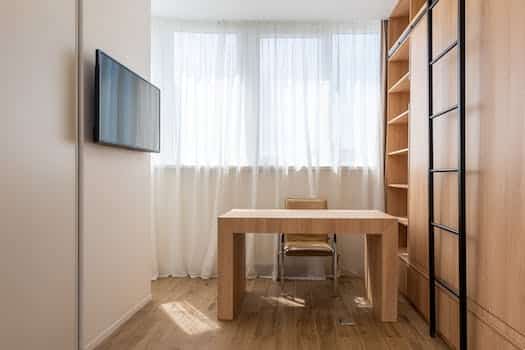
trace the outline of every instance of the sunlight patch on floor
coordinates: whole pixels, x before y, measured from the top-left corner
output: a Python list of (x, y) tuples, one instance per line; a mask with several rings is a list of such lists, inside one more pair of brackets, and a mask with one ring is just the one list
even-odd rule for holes
[(371, 309), (373, 308), (373, 304), (367, 299), (363, 297), (355, 297), (354, 300), (356, 307), (364, 309)]
[(291, 296), (285, 295), (284, 295), (277, 297), (273, 296), (269, 297), (263, 297), (263, 299), (272, 302), (270, 303), (275, 303), (280, 304), (284, 306), (291, 307), (300, 308), (305, 307), (305, 300), (300, 298), (296, 298)]
[(196, 335), (220, 329), (220, 327), (218, 323), (211, 319), (191, 304), (186, 301), (182, 301), (180, 302), (173, 302), (162, 304), (160, 307), (180, 329), (189, 335)]

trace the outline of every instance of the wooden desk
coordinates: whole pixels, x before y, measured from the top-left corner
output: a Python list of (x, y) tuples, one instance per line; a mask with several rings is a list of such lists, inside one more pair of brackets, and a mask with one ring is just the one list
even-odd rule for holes
[(367, 297), (373, 305), (375, 314), (378, 320), (386, 322), (397, 322), (398, 266), (397, 252), (398, 246), (398, 222), (396, 218), (379, 211), (364, 210), (245, 210), (234, 209), (218, 218), (218, 320), (233, 320), (240, 311), (245, 290), (245, 233), (279, 233), (324, 234), (334, 233), (339, 234), (366, 234), (367, 258)]

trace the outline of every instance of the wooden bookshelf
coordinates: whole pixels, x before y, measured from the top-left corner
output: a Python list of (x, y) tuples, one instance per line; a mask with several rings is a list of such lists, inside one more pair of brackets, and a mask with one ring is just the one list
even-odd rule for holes
[[(410, 154), (409, 143), (409, 135), (410, 101), (411, 93), (410, 58), (411, 32), (420, 17), (424, 12), (426, 0), (398, 0), (391, 12), (389, 19), (387, 46), (388, 47), (386, 92), (387, 98), (386, 127), (385, 175), (386, 211), (390, 214), (398, 217), (399, 227), (399, 256), (402, 262), (407, 266), (409, 265), (408, 236), (409, 230), (408, 207), (408, 167)], [(403, 292), (401, 285), (399, 290)]]

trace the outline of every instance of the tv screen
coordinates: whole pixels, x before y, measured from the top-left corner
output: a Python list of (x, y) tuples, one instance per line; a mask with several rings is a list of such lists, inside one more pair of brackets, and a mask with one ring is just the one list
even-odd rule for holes
[(96, 142), (109, 145), (149, 152), (160, 152), (160, 90), (156, 87), (100, 50), (96, 50), (95, 84), (96, 112), (94, 133)]

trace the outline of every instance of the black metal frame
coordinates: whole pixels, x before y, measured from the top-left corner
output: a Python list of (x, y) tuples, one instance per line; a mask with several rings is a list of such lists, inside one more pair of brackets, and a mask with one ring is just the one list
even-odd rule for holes
[[(433, 59), (433, 26), (432, 13), (439, 0), (427, 0), (428, 31), (427, 35), (428, 45), (428, 81), (429, 85), (428, 94), (429, 122), (429, 148), (428, 195), (429, 201), (428, 206), (429, 272), (429, 303), (430, 333), (432, 337), (436, 336), (437, 325), (436, 318), (436, 283), (459, 299), (459, 325), (460, 331), (459, 350), (467, 350), (467, 247), (466, 224), (466, 154), (465, 150), (466, 126), (466, 70), (465, 47), (466, 43), (465, 14), (465, 0), (458, 0), (458, 38)], [(458, 99), (457, 104), (437, 113), (433, 109), (433, 65), (455, 48), (458, 50)], [(444, 169), (434, 169), (434, 147), (433, 122), (435, 118), (444, 116), (451, 112), (458, 110), (458, 168)], [(457, 173), (458, 179), (458, 229), (434, 222), (434, 177), (435, 173)], [(458, 236), (459, 290), (455, 290), (436, 277), (435, 270), (435, 228)]]

